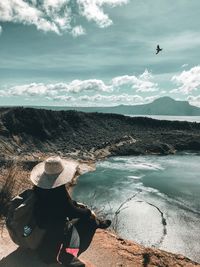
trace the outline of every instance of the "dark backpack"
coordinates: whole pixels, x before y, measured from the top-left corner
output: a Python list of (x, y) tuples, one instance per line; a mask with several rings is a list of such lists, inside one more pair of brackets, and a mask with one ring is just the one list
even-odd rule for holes
[(9, 205), (8, 214), (6, 220), (6, 225), (10, 236), (13, 242), (21, 247), (33, 249), (37, 249), (42, 241), (45, 234), (46, 230), (38, 227), (34, 213), (34, 209), (36, 201), (36, 197), (33, 190), (25, 190), (24, 192), (12, 199)]

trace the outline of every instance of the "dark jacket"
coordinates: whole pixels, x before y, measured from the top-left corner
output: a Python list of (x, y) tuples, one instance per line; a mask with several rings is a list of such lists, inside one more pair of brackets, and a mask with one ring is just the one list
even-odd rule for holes
[(35, 213), (37, 222), (40, 227), (46, 229), (46, 233), (44, 237), (42, 242), (37, 250), (38, 254), (42, 261), (48, 264), (57, 262), (58, 257), (60, 262), (62, 262), (64, 266), (75, 267), (75, 266), (84, 267), (85, 265), (77, 258), (70, 254), (65, 252), (65, 248), (64, 244), (61, 250), (60, 251), (61, 245), (65, 243), (67, 239), (65, 233), (65, 226), (66, 216), (70, 219), (79, 218), (76, 227), (80, 237), (80, 241), (79, 254), (86, 250), (90, 244), (97, 228), (96, 220), (91, 217), (91, 211), (86, 208), (80, 208), (77, 203), (78, 202), (72, 200), (64, 185), (53, 189), (42, 189), (35, 186), (34, 190), (37, 197), (37, 202), (35, 206)]
[(34, 188), (35, 193), (37, 197), (37, 202), (35, 208), (35, 215), (39, 226), (43, 228), (44, 226), (45, 228), (47, 224), (52, 224), (65, 221), (66, 217), (69, 217), (69, 219), (76, 218), (85, 219), (83, 218), (87, 219), (90, 217), (91, 213), (90, 209), (84, 208), (79, 208), (76, 201), (73, 201), (70, 196), (65, 187), (65, 185), (52, 189), (43, 189), (36, 186)]

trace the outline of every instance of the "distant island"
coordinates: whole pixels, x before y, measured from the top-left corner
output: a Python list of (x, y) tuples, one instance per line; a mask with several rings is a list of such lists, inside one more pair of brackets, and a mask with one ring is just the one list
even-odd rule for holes
[(162, 97), (155, 100), (151, 103), (139, 105), (121, 105), (110, 107), (78, 107), (50, 106), (52, 107), (43, 106), (42, 108), (54, 110), (73, 110), (87, 112), (95, 112), (110, 113), (128, 115), (157, 115), (180, 116), (200, 116), (200, 108), (193, 106), (188, 103), (188, 101), (179, 101), (175, 100), (170, 97), (164, 96), (166, 97)]

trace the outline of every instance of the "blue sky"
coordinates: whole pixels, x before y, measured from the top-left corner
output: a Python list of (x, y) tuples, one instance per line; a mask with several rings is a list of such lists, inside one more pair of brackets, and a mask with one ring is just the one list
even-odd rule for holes
[[(0, 105), (40, 105), (93, 106), (148, 103), (159, 97), (167, 95), (176, 99), (187, 100), (194, 105), (200, 106), (200, 68), (199, 64), (200, 52), (199, 48), (200, 44), (200, 21), (199, 17), (200, 1), (194, 0), (128, 0), (39, 0), (5, 0), (0, 2)], [(155, 50), (158, 43), (164, 50), (156, 56)]]

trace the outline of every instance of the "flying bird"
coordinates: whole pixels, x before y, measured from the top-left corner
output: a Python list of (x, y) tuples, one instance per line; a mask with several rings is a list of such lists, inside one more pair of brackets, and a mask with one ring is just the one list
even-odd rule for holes
[(160, 47), (161, 46), (157, 45), (156, 51), (156, 55), (164, 49), (160, 48)]

